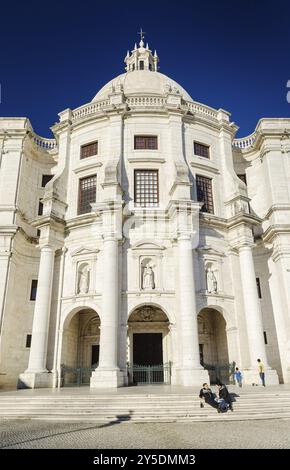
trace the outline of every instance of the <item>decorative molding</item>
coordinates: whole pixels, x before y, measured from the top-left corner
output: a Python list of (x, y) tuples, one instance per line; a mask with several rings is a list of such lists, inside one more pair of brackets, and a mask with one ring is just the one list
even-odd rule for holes
[(85, 255), (85, 256), (90, 255), (90, 256), (95, 255), (101, 250), (97, 249), (94, 249), (83, 247), (82, 247), (75, 250), (72, 252), (71, 253), (71, 257), (73, 257)]
[[(92, 162), (88, 164), (82, 166), (74, 167), (72, 171), (77, 174), (83, 172), (89, 171), (94, 169), (97, 168), (101, 167), (103, 164), (104, 163), (97, 161), (99, 162)], [(99, 159), (99, 156), (98, 157)]]
[(132, 251), (147, 250), (155, 250), (153, 251), (159, 250), (157, 251), (162, 250), (162, 251), (166, 249), (166, 247), (154, 241), (150, 240), (143, 240), (135, 243), (131, 248)]
[(158, 156), (154, 156), (148, 157), (149, 156), (144, 156), (144, 152), (142, 155), (142, 156), (137, 157), (137, 156), (132, 157), (128, 157), (128, 162), (133, 163), (149, 163), (147, 162), (154, 163), (158, 163), (162, 164), (166, 162), (167, 161), (163, 158)]
[(226, 255), (224, 252), (216, 250), (210, 246), (206, 245), (205, 246), (197, 248), (196, 251), (202, 255), (209, 255), (217, 257), (225, 257)]
[(190, 166), (194, 168), (200, 169), (216, 174), (220, 174), (220, 172), (219, 168), (214, 165), (208, 158), (207, 160), (209, 161), (204, 161), (197, 157), (193, 157), (193, 155), (190, 160)]

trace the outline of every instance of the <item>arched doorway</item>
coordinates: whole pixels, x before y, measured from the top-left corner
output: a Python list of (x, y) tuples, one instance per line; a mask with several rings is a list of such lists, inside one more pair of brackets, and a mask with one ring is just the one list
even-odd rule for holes
[(226, 321), (220, 312), (212, 308), (203, 308), (198, 315), (198, 331), (199, 337), (200, 359), (201, 364), (208, 370), (211, 383), (214, 383), (219, 380), (225, 383), (229, 383), (230, 378), (232, 371), (232, 366), (229, 362), (228, 348), (226, 330)]
[(170, 363), (169, 334), (169, 321), (167, 316), (161, 308), (153, 305), (144, 305), (135, 309), (131, 314), (128, 321), (128, 337), (129, 341), (128, 348), (129, 376), (130, 383), (148, 383), (152, 384), (157, 383), (170, 383), (171, 370)]
[(62, 382), (64, 386), (73, 385), (88, 385), (90, 381), (91, 373), (98, 366), (99, 358), (100, 330), (100, 318), (96, 312), (92, 309), (84, 309), (76, 313), (64, 327), (62, 345)]

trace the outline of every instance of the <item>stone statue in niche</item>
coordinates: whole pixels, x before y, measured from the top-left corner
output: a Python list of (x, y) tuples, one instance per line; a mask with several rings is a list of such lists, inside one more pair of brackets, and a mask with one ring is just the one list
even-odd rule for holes
[(142, 288), (145, 290), (151, 290), (155, 288), (154, 276), (154, 272), (152, 268), (148, 262), (147, 264), (143, 269), (142, 284)]
[(83, 293), (88, 293), (89, 289), (89, 270), (87, 265), (86, 265), (80, 270), (79, 274), (78, 291), (78, 293), (82, 294)]
[(214, 271), (210, 268), (208, 268), (207, 271), (207, 292), (210, 293), (217, 293), (217, 280)]

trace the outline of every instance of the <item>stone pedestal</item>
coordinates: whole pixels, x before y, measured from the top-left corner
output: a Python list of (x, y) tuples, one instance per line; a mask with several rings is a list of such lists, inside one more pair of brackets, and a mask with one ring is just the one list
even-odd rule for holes
[(25, 388), (49, 388), (53, 386), (53, 374), (47, 371), (43, 372), (25, 372), (19, 375), (19, 377), (17, 387), (18, 389)]
[[(243, 379), (243, 383), (248, 384), (257, 384), (262, 387), (262, 383), (260, 378), (259, 373), (257, 368), (254, 369), (247, 369), (242, 371)], [(271, 385), (275, 385), (279, 384), (278, 377), (276, 370), (271, 369), (267, 368), (269, 369), (265, 369), (265, 382), (266, 386)]]
[(128, 381), (126, 373), (118, 369), (114, 370), (110, 369), (109, 370), (98, 368), (92, 373), (90, 383), (90, 387), (95, 388), (112, 388), (121, 387), (128, 384)]
[(176, 368), (172, 370), (172, 385), (191, 386), (197, 386), (201, 388), (203, 383), (210, 383), (209, 378), (208, 371), (204, 369), (200, 365), (199, 369), (182, 367), (183, 368)]

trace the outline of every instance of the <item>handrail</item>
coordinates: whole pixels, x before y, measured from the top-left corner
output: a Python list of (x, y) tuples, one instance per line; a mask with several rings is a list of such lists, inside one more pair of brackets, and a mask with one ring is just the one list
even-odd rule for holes
[(255, 132), (250, 135), (243, 138), (233, 140), (233, 146), (238, 148), (243, 149), (248, 148), (252, 146), (256, 139), (256, 132)]
[(42, 137), (34, 133), (32, 133), (32, 141), (39, 147), (46, 150), (51, 150), (57, 147), (57, 144), (56, 139), (51, 139)]

